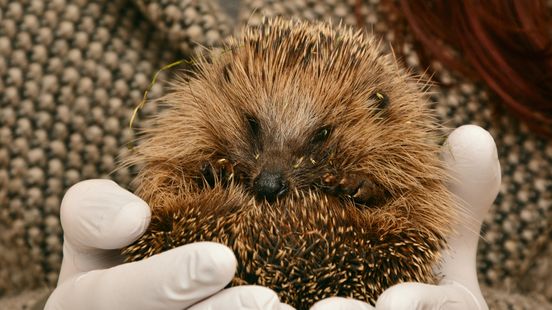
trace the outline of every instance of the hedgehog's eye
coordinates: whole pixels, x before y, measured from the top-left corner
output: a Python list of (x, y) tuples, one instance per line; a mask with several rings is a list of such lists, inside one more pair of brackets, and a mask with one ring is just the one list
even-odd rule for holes
[(249, 128), (252, 134), (257, 139), (260, 133), (260, 126), (259, 122), (255, 117), (251, 116), (248, 116), (246, 117)]
[(376, 102), (376, 105), (378, 109), (382, 110), (388, 107), (389, 103), (389, 99), (388, 96), (381, 92), (376, 92), (369, 98)]
[(330, 134), (332, 129), (331, 126), (324, 126), (319, 129), (316, 132), (311, 139), (311, 143), (314, 144), (318, 144), (323, 142), (326, 141)]

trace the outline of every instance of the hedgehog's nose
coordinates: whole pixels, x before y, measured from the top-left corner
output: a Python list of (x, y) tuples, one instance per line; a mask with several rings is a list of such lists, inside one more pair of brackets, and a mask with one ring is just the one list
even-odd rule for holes
[(265, 199), (270, 202), (273, 202), (277, 197), (282, 195), (287, 192), (287, 184), (283, 175), (280, 173), (263, 170), (253, 181), (253, 187), (258, 199)]

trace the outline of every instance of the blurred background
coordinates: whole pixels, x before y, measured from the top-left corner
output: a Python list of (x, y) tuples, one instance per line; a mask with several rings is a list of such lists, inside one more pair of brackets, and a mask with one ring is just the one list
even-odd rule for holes
[[(487, 129), (496, 141), (504, 175), (500, 193), (485, 222), (477, 260), (481, 284), (492, 309), (552, 309), (552, 205), (552, 58), (551, 23), (552, 1), (521, 0), (455, 1), (329, 0), (246, 0), (242, 1), (192, 0), (0, 0), (0, 309), (29, 309), (55, 286), (61, 262), (62, 232), (59, 220), (59, 206), (65, 190), (77, 182), (88, 178), (109, 178), (128, 188), (134, 172), (128, 169), (115, 170), (118, 160), (128, 152), (126, 145), (136, 134), (128, 125), (133, 110), (139, 103), (155, 72), (164, 65), (200, 52), (205, 47), (220, 47), (227, 36), (238, 33), (242, 25), (257, 25), (263, 16), (282, 16), (313, 20), (330, 20), (366, 30), (382, 38), (385, 46), (416, 74), (432, 80), (431, 100), (441, 122), (450, 128), (472, 123)], [(164, 72), (150, 93), (150, 98), (163, 95), (165, 82), (178, 68)], [(146, 105), (139, 114), (135, 128), (156, 111), (156, 105)]]

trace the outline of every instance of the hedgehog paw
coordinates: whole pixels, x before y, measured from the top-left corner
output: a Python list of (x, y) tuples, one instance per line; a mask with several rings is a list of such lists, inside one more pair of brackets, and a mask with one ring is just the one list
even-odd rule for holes
[(234, 170), (235, 165), (225, 158), (222, 158), (215, 161), (211, 161), (207, 162), (203, 165), (201, 169), (201, 173), (206, 184), (210, 187), (214, 187), (217, 182), (219, 182), (224, 185), (226, 185), (231, 181), (232, 181), (235, 175)]
[(339, 178), (332, 174), (327, 173), (322, 177), (322, 182), (327, 191), (336, 196), (344, 196), (354, 200), (357, 203), (370, 206), (382, 201), (386, 195), (385, 191), (374, 182), (368, 178), (353, 174)]

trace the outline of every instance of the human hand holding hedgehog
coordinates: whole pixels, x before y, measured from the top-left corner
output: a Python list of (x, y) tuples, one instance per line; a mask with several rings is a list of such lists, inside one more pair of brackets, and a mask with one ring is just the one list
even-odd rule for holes
[[(211, 243), (203, 243), (180, 247), (144, 261), (122, 264), (123, 259), (118, 249), (127, 246), (146, 231), (150, 218), (150, 209), (144, 201), (109, 180), (89, 180), (77, 184), (68, 191), (62, 203), (62, 222), (65, 233), (64, 256), (58, 287), (50, 297), (46, 309), (183, 309), (206, 298), (195, 306), (195, 310), (206, 308), (211, 305), (213, 309), (236, 309), (250, 301), (248, 309), (278, 309), (279, 300), (275, 293), (261, 287), (236, 287), (218, 292), (232, 279), (236, 266), (234, 255), (224, 246)], [(440, 285), (429, 285), (418, 283), (399, 284), (386, 290), (377, 301), (376, 309), (487, 309), (481, 295), (475, 275), (475, 253), (481, 221), (495, 197), (500, 183), (500, 169), (493, 140), (483, 129), (473, 126), (464, 126), (453, 132), (449, 138), (443, 156), (455, 181), (448, 186), (451, 190), (472, 214), (472, 220), (468, 225), (458, 225), (455, 229), (459, 234), (449, 240), (451, 254), (439, 268), (445, 278)], [(370, 309), (370, 305), (357, 300), (341, 298), (328, 298), (315, 304), (314, 310), (335, 309)]]
[[(463, 152), (471, 147), (458, 142), (454, 137), (482, 137), (480, 129), (456, 130), (470, 133), (452, 135), (446, 148), (439, 145), (438, 129), (415, 80), (401, 69), (391, 57), (380, 53), (373, 38), (339, 26), (335, 31), (329, 25), (276, 20), (246, 31), (242, 40), (231, 40), (225, 53), (209, 59), (199, 58), (195, 75), (175, 83), (174, 91), (162, 99), (168, 108), (159, 114), (128, 162), (144, 165), (137, 178), (137, 194), (151, 207), (151, 221), (144, 234), (145, 221), (118, 246), (123, 246), (142, 235), (123, 251), (129, 261), (151, 258), (99, 271), (97, 262), (86, 268), (75, 268), (81, 261), (72, 257), (70, 230), (66, 229), (67, 251), (60, 281), (64, 281), (54, 293), (49, 304), (65, 299), (56, 296), (84, 296), (82, 292), (94, 292), (93, 283), (102, 288), (94, 301), (121, 308), (125, 299), (139, 310), (141, 301), (153, 308), (180, 309), (217, 292), (230, 280), (233, 287), (214, 295), (194, 307), (233, 308), (226, 300), (255, 300), (256, 291), (239, 285), (261, 285), (274, 290), (278, 296), (265, 288), (265, 304), (253, 303), (255, 308), (286, 307), (278, 299), (300, 309), (345, 307), (375, 304), (377, 308), (452, 307), (473, 309), (485, 307), (475, 276), (475, 249), (481, 218), (468, 216), (466, 211), (486, 210), (494, 198), (500, 177), (492, 140), (486, 135), (476, 152)], [(142, 289), (148, 266), (156, 266), (173, 284), (181, 273), (166, 272), (168, 262), (176, 264), (175, 253), (196, 253), (199, 241), (211, 241), (228, 245), (237, 258), (215, 285), (200, 286), (185, 298), (188, 304), (180, 305), (173, 299), (166, 305), (158, 296), (182, 297), (169, 288), (170, 294), (160, 294), (167, 285), (155, 285), (151, 291)], [(183, 259), (179, 269), (193, 270), (181, 276), (198, 280), (193, 268), (199, 260), (213, 279), (219, 262), (215, 259)], [(116, 296), (105, 289), (106, 279), (111, 279), (111, 288), (131, 288)], [(81, 227), (97, 228), (105, 217)], [(225, 252), (212, 243), (202, 243), (198, 247), (213, 247)], [(343, 296), (360, 300), (344, 299), (327, 299), (334, 296)], [(104, 251), (94, 251), (101, 257), (110, 256)], [(75, 278), (75, 269), (85, 273)], [(163, 283), (163, 277), (154, 277), (158, 283)], [(129, 294), (135, 285), (137, 294)], [(185, 281), (187, 288), (196, 286)], [(104, 263), (99, 268), (115, 265)]]

